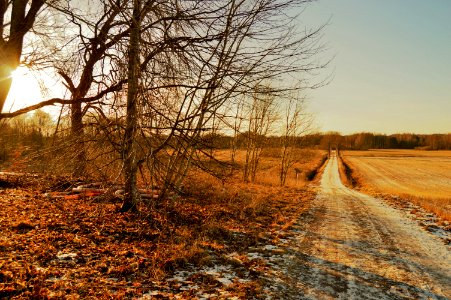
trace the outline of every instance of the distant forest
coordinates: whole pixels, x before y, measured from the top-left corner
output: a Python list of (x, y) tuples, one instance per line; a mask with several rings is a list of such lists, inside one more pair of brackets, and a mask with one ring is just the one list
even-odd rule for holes
[[(407, 149), (430, 150), (451, 150), (451, 133), (445, 134), (423, 134), (403, 133), (390, 135), (369, 133), (364, 132), (350, 135), (342, 135), (336, 132), (328, 132), (326, 133), (320, 133), (308, 134), (303, 136), (297, 137), (296, 145), (300, 148), (305, 148), (322, 149), (327, 150), (330, 146), (334, 148), (338, 145), (339, 149), (348, 150), (388, 149)], [(204, 137), (205, 144), (213, 148), (225, 149), (230, 147), (232, 137), (227, 135), (215, 134), (216, 135), (208, 134)], [(270, 136), (265, 138), (267, 147), (279, 147), (282, 142), (282, 137), (274, 136)], [(245, 137), (247, 133), (242, 133), (238, 138), (237, 144), (239, 148), (244, 145)]]
[(302, 143), (307, 147), (317, 147), (323, 149), (327, 149), (329, 144), (338, 145), (341, 149), (354, 150), (383, 149), (407, 149), (430, 150), (451, 150), (451, 133), (445, 134), (424, 134), (402, 133), (389, 135), (369, 133), (364, 132), (350, 135), (342, 135), (338, 133), (323, 133), (308, 135), (302, 138), (305, 140)]

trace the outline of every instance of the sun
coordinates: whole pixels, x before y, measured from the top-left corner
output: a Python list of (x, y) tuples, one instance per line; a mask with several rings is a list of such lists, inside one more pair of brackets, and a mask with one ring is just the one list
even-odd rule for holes
[(41, 90), (37, 79), (34, 75), (32, 70), (24, 66), (20, 66), (11, 73), (12, 80), (12, 84), (7, 98), (5, 104), (4, 109), (7, 111), (14, 111), (42, 101)]

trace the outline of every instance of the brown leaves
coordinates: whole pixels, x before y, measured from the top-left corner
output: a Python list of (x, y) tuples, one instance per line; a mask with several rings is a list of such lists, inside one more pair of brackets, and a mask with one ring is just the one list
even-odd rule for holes
[[(32, 186), (28, 190), (12, 189), (0, 190), (0, 258), (0, 297), (36, 298), (40, 299), (57, 298), (110, 298), (115, 299), (139, 297), (151, 291), (160, 291), (169, 298), (175, 293), (191, 297), (193, 292), (179, 290), (177, 283), (163, 280), (174, 272), (193, 266), (205, 266), (233, 251), (240, 252), (257, 243), (272, 227), (287, 223), (300, 210), (300, 193), (288, 193), (283, 189), (265, 188), (255, 185), (239, 191), (232, 187), (228, 190), (220, 185), (206, 184), (206, 190), (199, 190), (203, 184), (193, 185), (197, 190), (189, 193), (189, 197), (175, 199), (140, 208), (141, 215), (127, 213), (121, 214), (116, 212), (120, 204), (110, 201), (102, 201), (87, 194), (55, 198), (45, 197)], [(199, 285), (198, 289), (213, 290), (221, 284), (209, 276), (199, 275), (191, 277), (193, 284)], [(248, 295), (259, 288), (250, 280), (249, 283), (237, 283), (228, 289), (238, 295)], [(239, 268), (255, 268), (255, 266), (240, 264)], [(238, 272), (244, 276), (248, 273), (243, 270)], [(50, 182), (43, 186), (52, 186)]]
[[(2, 234), (0, 241), (0, 255), (2, 262), (0, 281), (1, 296), (10, 297), (19, 294), (24, 297), (35, 295), (39, 298), (54, 297), (61, 295), (101, 295), (116, 294), (120, 289), (126, 293), (128, 283), (127, 276), (136, 275), (140, 267), (144, 267), (142, 255), (151, 256), (146, 249), (153, 249), (152, 242), (148, 242), (139, 235), (150, 236), (155, 233), (152, 228), (148, 229), (139, 222), (127, 220), (129, 217), (114, 214), (116, 207), (111, 204), (95, 204), (92, 199), (86, 198), (82, 200), (66, 199), (50, 200), (44, 197), (34, 197), (24, 191), (11, 189), (0, 198), (0, 227)], [(118, 277), (122, 283), (116, 288), (116, 282), (110, 282), (108, 287), (97, 289), (96, 285), (102, 286), (102, 275), (105, 279), (111, 277)]]

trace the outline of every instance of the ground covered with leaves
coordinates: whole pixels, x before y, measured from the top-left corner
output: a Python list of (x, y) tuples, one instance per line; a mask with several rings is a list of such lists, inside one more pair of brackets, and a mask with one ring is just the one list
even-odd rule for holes
[(307, 208), (315, 193), (307, 188), (285, 188), (260, 185), (220, 182), (195, 176), (198, 180), (187, 186), (183, 195), (171, 197), (164, 201), (141, 204), (139, 213), (118, 213), (121, 201), (113, 195), (76, 198), (72, 197), (50, 198), (44, 194), (50, 191), (65, 191), (80, 183), (64, 178), (49, 177), (45, 178), (17, 174), (7, 175), (2, 174), (0, 180), (0, 298), (73, 299), (99, 298), (104, 299), (142, 298), (146, 299), (201, 298), (261, 298), (263, 292), (259, 278), (265, 267), (261, 260), (249, 258), (244, 253), (257, 246), (271, 244), (281, 229), (290, 227)]

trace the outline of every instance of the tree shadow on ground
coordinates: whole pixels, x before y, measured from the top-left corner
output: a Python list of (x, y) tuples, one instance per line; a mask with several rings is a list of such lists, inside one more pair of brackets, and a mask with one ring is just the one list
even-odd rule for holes
[[(433, 291), (398, 280), (393, 279), (361, 268), (335, 262), (318, 257), (304, 250), (302, 246), (289, 244), (283, 247), (283, 255), (275, 254), (276, 258), (272, 260), (270, 269), (268, 273), (277, 276), (268, 276), (264, 279), (266, 287), (275, 298), (292, 299), (342, 299), (442, 299), (449, 299)], [(423, 270), (437, 278), (442, 278), (444, 282), (451, 282), (449, 275), (440, 272), (398, 256), (394, 257), (394, 253), (383, 253), (376, 249), (371, 244), (360, 241), (349, 241), (329, 239), (309, 231), (306, 234), (307, 239), (325, 239), (339, 247), (344, 245), (356, 252), (372, 257), (375, 264), (387, 262), (404, 267)]]

